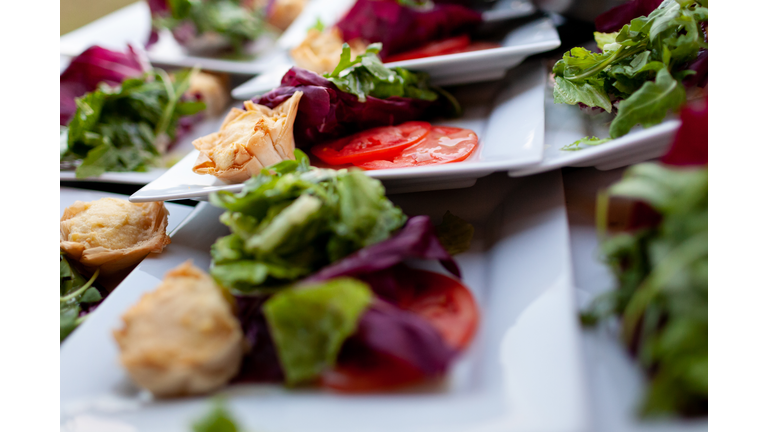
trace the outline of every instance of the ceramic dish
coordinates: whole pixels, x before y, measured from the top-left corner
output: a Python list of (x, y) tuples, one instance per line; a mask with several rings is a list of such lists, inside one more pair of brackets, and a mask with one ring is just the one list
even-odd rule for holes
[[(542, 66), (538, 61), (512, 71), (504, 81), (460, 87), (455, 93), (464, 108), (464, 115), (459, 119), (434, 123), (471, 129), (477, 133), (479, 138), (479, 148), (465, 161), (443, 165), (367, 171), (370, 176), (382, 180), (390, 193), (396, 193), (466, 187), (473, 185), (477, 179), (497, 171), (506, 171), (513, 167), (522, 167), (538, 163), (542, 156), (544, 117), (543, 108), (545, 76)], [(209, 193), (219, 190), (240, 191), (242, 184), (228, 185), (212, 176), (194, 174), (192, 170), (198, 151), (193, 151), (159, 178), (135, 193), (130, 199), (134, 202), (183, 199), (206, 199)]]
[[(513, 27), (501, 42), (501, 47), (497, 48), (388, 63), (386, 64), (429, 73), (433, 84), (442, 86), (495, 80), (503, 77), (507, 71), (523, 62), (526, 57), (559, 47), (561, 42), (552, 20), (547, 17)], [(235, 88), (231, 94), (237, 99), (248, 99), (279, 86), (281, 78), (294, 64), (287, 52), (301, 43), (306, 35), (306, 29), (310, 27), (319, 19), (323, 22), (337, 22), (354, 2), (347, 0), (339, 1), (315, 0), (303, 12), (277, 42), (278, 49), (256, 61), (263, 64), (264, 73)], [(498, 2), (495, 9), (484, 14), (485, 19), (494, 20), (493, 12), (502, 17), (504, 11), (514, 11), (518, 17), (533, 13), (533, 9), (528, 2)]]
[[(560, 173), (549, 173), (535, 178), (511, 179), (503, 175), (489, 177), (473, 188), (459, 191), (397, 195), (393, 200), (407, 213), (439, 217), (448, 209), (474, 224), (476, 232), (470, 251), (457, 256), (467, 286), (473, 291), (483, 313), (479, 332), (463, 357), (456, 363), (442, 385), (374, 395), (346, 396), (316, 389), (292, 390), (272, 385), (236, 385), (221, 391), (233, 413), (247, 430), (292, 432), (425, 431), (524, 431), (579, 432), (591, 430), (580, 350), (568, 245), (567, 219)], [(160, 401), (135, 388), (117, 362), (117, 349), (110, 332), (119, 325), (120, 315), (146, 291), (154, 290), (166, 271), (191, 258), (200, 268), (209, 268), (211, 243), (230, 231), (218, 221), (220, 210), (202, 202), (178, 230), (172, 243), (161, 256), (147, 258), (75, 333), (61, 347), (61, 431), (109, 430), (182, 432), (190, 430), (190, 422), (204, 414), (209, 404), (208, 397)]]
[(680, 124), (679, 120), (670, 118), (658, 125), (645, 129), (639, 126), (623, 137), (595, 146), (585, 146), (579, 150), (562, 150), (562, 148), (586, 136), (596, 136), (602, 138), (609, 136), (608, 125), (610, 118), (608, 114), (593, 115), (582, 112), (578, 107), (564, 104), (555, 104), (551, 89), (548, 85), (545, 101), (545, 132), (543, 160), (537, 165), (509, 171), (510, 176), (525, 176), (569, 166), (576, 167), (586, 167), (593, 166), (603, 171), (636, 163), (663, 155), (670, 144)]

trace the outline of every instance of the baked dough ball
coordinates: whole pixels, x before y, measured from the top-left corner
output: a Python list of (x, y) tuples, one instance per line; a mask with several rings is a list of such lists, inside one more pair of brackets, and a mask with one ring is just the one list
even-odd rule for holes
[(167, 273), (164, 279), (155, 291), (146, 294), (122, 316), (124, 327), (113, 332), (120, 349), (120, 361), (135, 382), (159, 397), (181, 396), (207, 393), (227, 383), (239, 371), (244, 345), (240, 324), (233, 314), (233, 306), (210, 276), (194, 266), (188, 261)]
[(60, 221), (60, 248), (70, 258), (77, 261), (89, 272), (94, 272), (98, 267), (101, 277), (112, 275), (135, 265), (151, 252), (160, 253), (171, 241), (166, 234), (168, 212), (162, 202), (134, 204), (122, 199), (110, 198), (104, 198), (91, 202), (78, 201), (66, 209)]
[(287, 29), (290, 25), (301, 12), (305, 6), (306, 0), (274, 0), (269, 10), (267, 19), (270, 24), (281, 30)]
[[(340, 31), (335, 27), (322, 32), (311, 28), (303, 42), (289, 52), (294, 60), (297, 66), (320, 74), (333, 72), (338, 63), (342, 52), (343, 40)], [(359, 55), (364, 53), (367, 45), (360, 40), (356, 39), (349, 42), (352, 60)]]
[(215, 117), (220, 115), (229, 103), (230, 99), (228, 88), (228, 78), (224, 75), (213, 74), (202, 72), (197, 72), (190, 77), (189, 87), (186, 93), (193, 96), (199, 96), (202, 101), (206, 103), (205, 117)]
[(194, 172), (202, 175), (211, 174), (228, 183), (240, 183), (259, 173), (261, 169), (285, 160), (294, 159), (294, 144), (293, 127), (300, 99), (304, 92), (297, 91), (288, 99), (273, 109), (248, 101), (244, 103), (245, 110), (233, 108), (225, 119), (219, 131), (197, 139), (192, 143), (200, 152), (193, 168)]

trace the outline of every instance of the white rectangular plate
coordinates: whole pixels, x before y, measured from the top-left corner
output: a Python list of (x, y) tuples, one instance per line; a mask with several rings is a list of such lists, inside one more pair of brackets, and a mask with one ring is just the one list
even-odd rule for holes
[[(512, 29), (501, 42), (502, 47), (471, 52), (446, 55), (388, 63), (387, 66), (396, 66), (429, 73), (433, 84), (443, 86), (495, 80), (503, 77), (507, 71), (523, 62), (526, 57), (559, 47), (561, 42), (552, 20), (548, 18), (543, 18)], [(301, 43), (306, 34), (306, 29), (315, 23), (316, 19), (325, 19), (329, 14), (334, 16), (333, 20), (323, 22), (337, 22), (352, 2), (325, 2), (317, 0), (313, 6), (329, 3), (328, 8), (308, 7), (291, 28), (287, 30), (278, 42), (279, 50), (261, 60), (270, 65), (262, 74), (246, 82), (233, 90), (232, 94), (235, 99), (249, 99), (279, 86), (282, 77), (294, 64), (288, 53), (290, 49)], [(526, 2), (518, 2), (521, 12), (528, 9), (530, 4)]]
[(581, 150), (569, 151), (561, 148), (587, 136), (608, 137), (608, 124), (612, 117), (606, 113), (594, 115), (583, 113), (579, 107), (565, 104), (555, 104), (551, 86), (547, 85), (545, 99), (545, 135), (543, 160), (537, 165), (510, 171), (509, 176), (524, 176), (556, 169), (567, 166), (578, 167), (593, 166), (603, 171), (636, 163), (663, 155), (671, 143), (680, 124), (679, 120), (669, 119), (658, 125), (645, 129), (636, 126), (627, 135), (597, 146), (585, 146)]
[[(128, 43), (138, 48), (144, 46), (149, 37), (151, 29), (151, 14), (146, 2), (142, 0), (125, 7), (80, 28), (60, 37), (60, 53), (65, 56), (74, 57), (93, 45), (99, 45), (105, 48), (124, 51)], [(182, 67), (191, 67), (198, 66), (205, 70), (239, 74), (254, 74), (264, 71), (265, 65), (254, 60), (230, 60), (218, 58), (189, 55), (184, 48), (175, 41), (169, 30), (159, 32), (159, 41), (147, 50), (148, 59), (155, 65)], [(276, 37), (272, 36), (264, 36), (248, 47), (248, 56), (261, 56), (273, 49)]]
[[(476, 339), (450, 372), (444, 385), (378, 395), (346, 396), (315, 389), (292, 390), (272, 385), (235, 385), (220, 391), (246, 430), (268, 432), (451, 431), (523, 431), (584, 432), (591, 430), (580, 348), (569, 255), (567, 219), (560, 173), (556, 172), (533, 178), (511, 179), (504, 175), (491, 176), (472, 189), (399, 195), (394, 200), (409, 214), (426, 214), (438, 218), (447, 209), (472, 222), (476, 229), (471, 250), (457, 257), (466, 285), (473, 291), (482, 311), (482, 321)], [(112, 330), (120, 326), (120, 316), (145, 293), (154, 289), (168, 270), (191, 258), (200, 268), (209, 268), (211, 243), (230, 231), (217, 221), (220, 210), (203, 202), (176, 232), (173, 243), (159, 256), (147, 258), (61, 347), (61, 431), (189, 431), (191, 421), (207, 412), (208, 400), (204, 397), (159, 401), (136, 388), (119, 365)]]
[[(458, 88), (455, 94), (464, 109), (464, 114), (460, 119), (438, 122), (438, 124), (467, 128), (477, 132), (479, 139), (479, 148), (465, 161), (441, 165), (369, 171), (365, 172), (372, 177), (382, 180), (390, 193), (396, 193), (468, 187), (475, 183), (476, 179), (496, 171), (506, 171), (513, 167), (524, 167), (541, 161), (543, 144), (545, 75), (540, 62), (533, 62), (511, 72), (507, 79), (501, 82), (479, 84)], [(198, 175), (191, 171), (197, 156), (197, 151), (193, 151), (159, 178), (132, 195), (130, 201), (137, 202), (183, 199), (207, 199), (208, 194), (219, 190), (240, 191), (243, 184), (227, 185), (210, 175)]]

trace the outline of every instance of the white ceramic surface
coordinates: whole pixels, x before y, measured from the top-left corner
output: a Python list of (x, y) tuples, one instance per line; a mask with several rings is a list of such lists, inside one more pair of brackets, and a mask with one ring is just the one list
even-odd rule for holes
[[(80, 181), (145, 185), (157, 179), (169, 170), (167, 168), (152, 168), (145, 172), (107, 172), (97, 177), (77, 178), (74, 170), (60, 171), (60, 181)], [(181, 159), (194, 149), (192, 142), (199, 137), (218, 131), (224, 118), (229, 111), (228, 107), (220, 116), (213, 118), (205, 119), (195, 124), (188, 133), (182, 136), (165, 157), (167, 159)]]
[[(146, 1), (142, 0), (127, 6), (80, 28), (60, 37), (60, 53), (65, 56), (76, 56), (93, 44), (116, 50), (125, 50), (126, 45), (130, 44), (138, 48), (143, 47), (147, 41), (151, 30), (151, 16)], [(209, 57), (190, 55), (182, 46), (177, 43), (168, 30), (160, 32), (158, 42), (147, 50), (147, 55), (152, 64), (165, 66), (188, 67), (198, 66), (206, 70), (240, 74), (255, 74), (263, 71), (263, 64), (250, 60), (231, 60)], [(248, 46), (247, 51), (248, 56), (256, 58), (264, 55), (273, 49), (277, 36), (266, 35)]]
[(671, 117), (660, 124), (646, 129), (635, 127), (627, 135), (597, 146), (586, 146), (582, 149), (573, 151), (562, 150), (563, 147), (587, 136), (608, 137), (608, 125), (612, 117), (606, 113), (596, 115), (583, 113), (579, 107), (563, 104), (555, 104), (551, 86), (547, 86), (545, 101), (545, 134), (543, 160), (537, 165), (509, 171), (510, 176), (525, 176), (569, 166), (576, 167), (584, 167), (593, 166), (604, 171), (636, 163), (663, 155), (671, 143), (680, 124), (679, 120)]
[[(473, 130), (478, 134), (480, 147), (466, 160), (461, 162), (441, 165), (368, 171), (368, 175), (382, 180), (390, 193), (396, 193), (468, 187), (475, 183), (476, 179), (496, 171), (506, 171), (511, 168), (531, 165), (540, 161), (542, 156), (544, 119), (543, 107), (545, 76), (542, 65), (536, 61), (510, 72), (508, 78), (501, 82), (487, 83), (465, 86), (457, 89), (455, 95), (462, 103), (464, 114), (460, 119), (434, 122), (438, 124), (467, 128)], [(137, 202), (182, 199), (207, 199), (208, 193), (220, 190), (239, 191), (243, 185), (227, 185), (212, 176), (192, 173), (192, 168), (198, 152), (194, 151), (159, 178), (132, 195), (131, 200)]]
[[(476, 230), (471, 250), (457, 257), (466, 285), (473, 291), (482, 311), (482, 322), (475, 340), (450, 372), (444, 385), (379, 395), (347, 396), (316, 390), (289, 390), (278, 386), (238, 385), (221, 391), (234, 414), (248, 430), (265, 432), (346, 431), (525, 431), (578, 432), (591, 430), (578, 335), (568, 244), (567, 220), (560, 174), (555, 172), (533, 178), (511, 179), (503, 175), (493, 175), (471, 189), (399, 195), (393, 198), (408, 214), (426, 214), (438, 218), (446, 209), (472, 222)], [(117, 362), (117, 349), (110, 332), (119, 325), (119, 316), (144, 293), (153, 289), (167, 270), (190, 258), (201, 268), (208, 268), (210, 244), (229, 231), (218, 222), (219, 210), (203, 202), (177, 232), (172, 243), (163, 254), (146, 259), (61, 347), (61, 431), (188, 431), (190, 422), (204, 413), (209, 402), (204, 398), (158, 401), (134, 387)]]
[[(388, 66), (398, 66), (413, 70), (429, 73), (433, 84), (443, 86), (501, 79), (509, 69), (520, 64), (530, 55), (560, 47), (560, 39), (551, 19), (543, 18), (512, 29), (502, 41), (502, 47), (478, 51), (387, 63)], [(297, 41), (293, 34), (286, 33), (277, 44), (286, 46), (285, 50), (277, 52), (263, 60), (271, 65), (260, 75), (249, 80), (233, 90), (232, 94), (235, 99), (248, 99), (279, 86), (281, 78), (293, 64), (287, 51), (302, 42), (307, 28), (296, 26), (302, 30)], [(310, 9), (306, 13), (310, 16), (314, 11)], [(310, 22), (315, 23), (315, 17)]]

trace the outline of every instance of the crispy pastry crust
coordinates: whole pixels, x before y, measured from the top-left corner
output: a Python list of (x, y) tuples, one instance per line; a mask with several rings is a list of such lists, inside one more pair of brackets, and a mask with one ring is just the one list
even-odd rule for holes
[(233, 108), (225, 119), (219, 131), (197, 139), (192, 143), (200, 152), (193, 168), (194, 172), (201, 175), (210, 174), (228, 183), (241, 183), (258, 173), (264, 168), (285, 160), (294, 159), (294, 148), (293, 127), (300, 99), (304, 92), (297, 91), (287, 100), (273, 109), (248, 101), (244, 102), (245, 110)]
[[(340, 32), (335, 26), (331, 29), (321, 32), (316, 29), (310, 29), (301, 44), (291, 50), (290, 54), (297, 66), (320, 74), (332, 72), (338, 63), (342, 52), (343, 40)], [(358, 39), (349, 41), (351, 52), (351, 58), (364, 53), (366, 49), (366, 44)]]
[(117, 249), (109, 249), (102, 246), (90, 246), (87, 242), (71, 241), (70, 236), (71, 225), (68, 221), (89, 208), (89, 204), (81, 201), (76, 201), (73, 205), (65, 209), (64, 213), (60, 220), (60, 249), (66, 253), (67, 257), (77, 261), (83, 266), (86, 271), (93, 273), (97, 268), (101, 271), (99, 278), (111, 276), (138, 263), (148, 254), (161, 252), (165, 246), (171, 243), (171, 239), (166, 233), (169, 213), (162, 202), (131, 204), (143, 208), (148, 222), (145, 239), (130, 247)]

